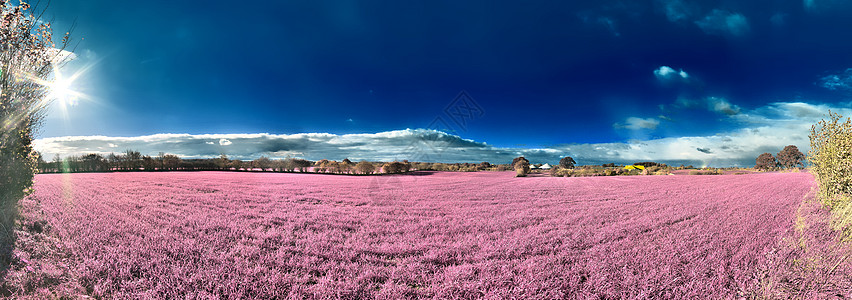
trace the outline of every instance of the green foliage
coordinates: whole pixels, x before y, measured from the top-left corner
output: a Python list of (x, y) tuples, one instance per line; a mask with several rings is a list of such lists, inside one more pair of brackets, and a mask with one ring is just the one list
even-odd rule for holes
[(852, 122), (848, 117), (844, 120), (841, 115), (829, 111), (828, 120), (824, 119), (812, 126), (809, 135), (811, 148), (808, 154), (807, 160), (812, 166), (812, 171), (818, 183), (819, 189), (819, 197), (825, 205), (833, 208), (848, 202), (847, 197), (852, 191)]

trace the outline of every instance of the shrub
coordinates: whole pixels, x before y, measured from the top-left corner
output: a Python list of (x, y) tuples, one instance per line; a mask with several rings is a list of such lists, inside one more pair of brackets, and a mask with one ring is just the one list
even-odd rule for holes
[(633, 164), (633, 165), (647, 167), (657, 166), (664, 167), (667, 165), (663, 164), (662, 164), (654, 162), (638, 162)]
[(842, 115), (829, 111), (828, 120), (823, 119), (811, 127), (809, 136), (811, 149), (809, 151), (807, 159), (812, 166), (812, 171), (817, 181), (819, 188), (819, 197), (825, 205), (834, 208), (849, 201), (847, 197), (852, 190), (852, 121), (847, 117), (844, 122)]
[(564, 169), (563, 168), (559, 166), (555, 166), (557, 167), (554, 167), (549, 170), (550, 176), (554, 177), (558, 177), (561, 176), (560, 171)]
[(527, 175), (530, 171), (530, 165), (528, 160), (521, 156), (521, 157), (514, 158), (512, 163), (514, 170), (515, 170), (518, 177), (523, 177)]
[(718, 169), (711, 169), (707, 170), (691, 170), (687, 173), (690, 175), (719, 175), (723, 174), (723, 171)]

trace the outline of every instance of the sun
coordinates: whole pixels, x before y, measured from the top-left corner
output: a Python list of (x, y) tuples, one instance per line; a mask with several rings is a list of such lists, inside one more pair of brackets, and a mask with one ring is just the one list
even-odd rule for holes
[(76, 105), (78, 97), (76, 92), (72, 88), (73, 82), (73, 78), (68, 78), (63, 76), (59, 71), (54, 74), (54, 80), (47, 85), (50, 90), (50, 98), (60, 102), (60, 104), (73, 106)]

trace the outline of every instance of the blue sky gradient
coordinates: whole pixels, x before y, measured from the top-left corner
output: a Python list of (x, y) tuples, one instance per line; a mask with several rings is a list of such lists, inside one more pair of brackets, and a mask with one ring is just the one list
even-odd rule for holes
[[(819, 118), (778, 109), (848, 109), (852, 80), (852, 42), (845, 38), (852, 25), (852, 4), (830, 0), (782, 1), (588, 1), (584, 3), (495, 1), (433, 1), (418, 3), (391, 1), (278, 1), (248, 6), (229, 1), (155, 1), (139, 2), (93, 1), (53, 1), (47, 11), (60, 31), (76, 19), (75, 38), (84, 38), (76, 50), (79, 59), (68, 66), (68, 71), (92, 66), (74, 87), (89, 96), (61, 112), (61, 102), (53, 106), (39, 137), (46, 139), (73, 136), (135, 137), (162, 134), (253, 134), (290, 135), (302, 133), (372, 134), (430, 127), (462, 90), (467, 92), (484, 113), (463, 128), (449, 128), (448, 134), (510, 151), (511, 155), (537, 149), (560, 149), (550, 156), (586, 155), (565, 146), (603, 144), (637, 145), (682, 139), (724, 137), (764, 127), (762, 136), (790, 135), (794, 126), (806, 128)], [(746, 164), (762, 151), (780, 146), (771, 143), (742, 148), (721, 158), (705, 152), (649, 155), (650, 160)], [(723, 145), (696, 143), (683, 149), (709, 149), (718, 155)], [(332, 154), (304, 149), (297, 151), (310, 159)], [(806, 130), (790, 141), (807, 150)], [(262, 150), (231, 155), (268, 155), (289, 149)], [(73, 151), (108, 151), (86, 147), (52, 151), (66, 155)], [(185, 149), (184, 156), (202, 156), (208, 153)], [(470, 160), (467, 156), (446, 155), (445, 160)], [(615, 155), (613, 161), (634, 159)]]

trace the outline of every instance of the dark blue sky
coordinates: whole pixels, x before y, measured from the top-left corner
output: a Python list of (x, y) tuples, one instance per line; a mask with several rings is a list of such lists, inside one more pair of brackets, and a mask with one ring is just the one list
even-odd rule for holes
[[(68, 108), (67, 118), (53, 110), (42, 131), (42, 138), (72, 135), (136, 136), (160, 133), (262, 133), (285, 134), (309, 132), (372, 133), (409, 128), (426, 128), (463, 89), (480, 105), (485, 114), (454, 135), (502, 147), (537, 147), (557, 144), (622, 142), (693, 136), (710, 136), (749, 127), (740, 115), (752, 115), (774, 102), (799, 102), (847, 107), (849, 74), (842, 73), (852, 65), (852, 43), (847, 32), (852, 26), (852, 5), (837, 1), (589, 1), (585, 3), (497, 1), (430, 1), (417, 4), (409, 1), (276, 1), (247, 5), (232, 1), (157, 1), (135, 2), (97, 1), (53, 1), (49, 10), (60, 30), (76, 19), (75, 37), (84, 39), (76, 51), (80, 57), (69, 69), (95, 64), (76, 86), (93, 99)], [(664, 66), (686, 74), (654, 75)]]

